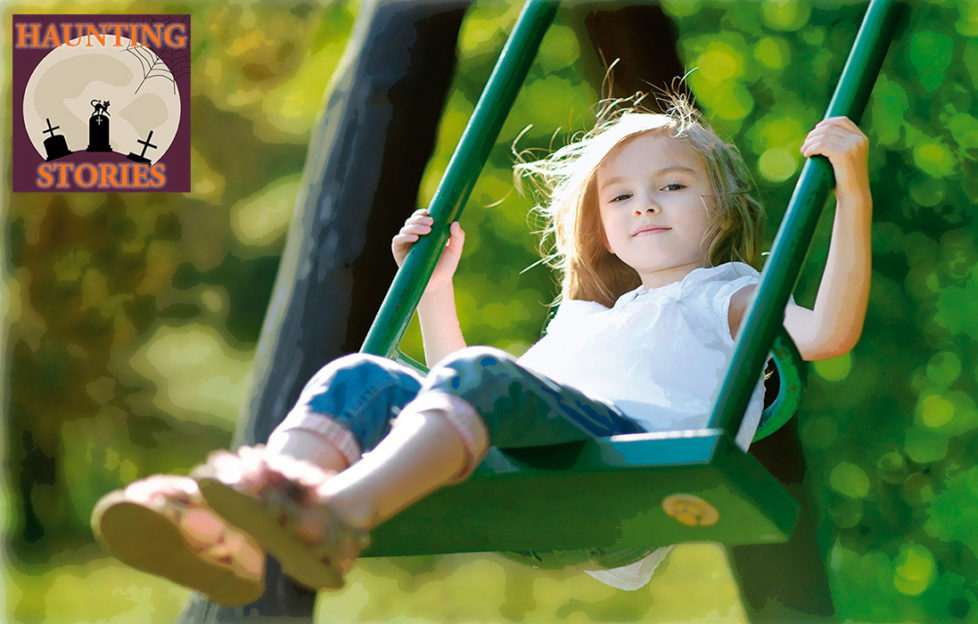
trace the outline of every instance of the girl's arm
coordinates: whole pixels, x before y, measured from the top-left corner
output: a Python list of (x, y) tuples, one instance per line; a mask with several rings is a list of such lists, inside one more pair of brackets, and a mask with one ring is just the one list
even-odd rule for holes
[[(457, 317), (452, 279), (460, 258), (464, 242), (464, 233), (457, 221), (451, 225), (449, 242), (444, 249), (418, 305), (418, 311), (426, 363), (430, 367), (449, 354), (466, 346)], [(392, 241), (392, 251), (398, 266), (402, 265), (408, 250), (422, 236), (430, 233), (433, 220), (424, 208), (414, 212)]]
[[(837, 203), (827, 260), (813, 310), (790, 303), (786, 307), (784, 325), (805, 360), (827, 359), (846, 353), (857, 343), (862, 330), (869, 294), (871, 271), (871, 229), (872, 201), (869, 187), (868, 164), (868, 140), (853, 122), (843, 116), (820, 121), (806, 139), (800, 151), (807, 157), (819, 154), (826, 156), (832, 165), (836, 180), (835, 192)], [(732, 335), (736, 334), (754, 290), (752, 286), (735, 293), (730, 306), (730, 324)]]

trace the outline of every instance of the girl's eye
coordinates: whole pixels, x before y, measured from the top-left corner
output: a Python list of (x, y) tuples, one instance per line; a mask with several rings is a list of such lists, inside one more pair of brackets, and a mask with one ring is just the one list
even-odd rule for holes
[(679, 183), (671, 183), (662, 188), (663, 190), (670, 191), (680, 190), (686, 188), (686, 185)]
[(622, 201), (627, 199), (631, 197), (631, 194), (624, 193), (622, 194), (617, 195), (611, 199), (611, 202)]

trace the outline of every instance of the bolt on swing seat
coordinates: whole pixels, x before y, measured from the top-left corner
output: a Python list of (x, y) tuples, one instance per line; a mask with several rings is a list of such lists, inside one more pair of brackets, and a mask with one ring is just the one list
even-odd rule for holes
[[(729, 545), (782, 542), (790, 537), (798, 515), (798, 503), (759, 462), (733, 442), (760, 371), (770, 354), (778, 386), (769, 396), (754, 441), (770, 435), (794, 415), (800, 402), (805, 367), (782, 325), (783, 313), (834, 179), (826, 158), (817, 156), (805, 164), (763, 270), (753, 303), (749, 307), (708, 427), (697, 430), (622, 435), (544, 447), (501, 450), (493, 447), (466, 482), (440, 489), (375, 529), (364, 557), (498, 551), (532, 551), (646, 548), (692, 541), (714, 541)], [(435, 222), (431, 233), (414, 244), (394, 280), (360, 351), (394, 358), (424, 369), (397, 348), (448, 236), (448, 224), (457, 220), (558, 6), (556, 0), (527, 0), (428, 208)], [(894, 31), (900, 4), (892, 0), (872, 0), (825, 116), (846, 115), (858, 123)]]

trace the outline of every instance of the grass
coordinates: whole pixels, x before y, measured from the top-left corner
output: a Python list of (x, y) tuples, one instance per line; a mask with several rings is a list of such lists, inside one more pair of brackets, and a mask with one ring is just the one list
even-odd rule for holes
[[(694, 544), (679, 547), (657, 572), (653, 583), (635, 592), (616, 591), (580, 573), (535, 570), (493, 555), (462, 555), (363, 560), (349, 576), (347, 586), (342, 591), (320, 594), (315, 621), (329, 624), (377, 622), (407, 624), (466, 622), (524, 622), (529, 624), (559, 621), (569, 623), (635, 621), (666, 624), (671, 622), (736, 624), (746, 622), (723, 549), (711, 544)], [(59, 557), (43, 567), (9, 566), (6, 571), (6, 621), (19, 624), (150, 624), (175, 622), (191, 592), (169, 582), (126, 567), (91, 547)]]

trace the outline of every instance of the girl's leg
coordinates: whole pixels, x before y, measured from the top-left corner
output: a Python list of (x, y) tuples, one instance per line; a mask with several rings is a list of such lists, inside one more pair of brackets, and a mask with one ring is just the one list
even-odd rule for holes
[(535, 446), (578, 440), (592, 436), (641, 432), (639, 426), (621, 415), (614, 407), (589, 398), (571, 388), (563, 387), (516, 364), (512, 357), (496, 349), (474, 348), (463, 350), (430, 372), (417, 398), (406, 405), (388, 435), (371, 452), (339, 474), (324, 481), (315, 491), (287, 492), (293, 503), (280, 506), (259, 492), (237, 487), (236, 478), (205, 476), (200, 485), (208, 502), (235, 524), (249, 532), (281, 562), (291, 576), (312, 587), (341, 587), (343, 574), (366, 543), (367, 531), (441, 486), (464, 480), (480, 461), (491, 441), (501, 447)]
[(340, 452), (337, 446), (327, 438), (316, 432), (308, 429), (294, 428), (286, 430), (274, 430), (270, 436), (265, 448), (267, 454), (288, 456), (314, 464), (327, 472), (338, 472), (346, 468), (350, 463), (346, 456)]
[[(387, 435), (391, 427), (391, 417), (417, 396), (423, 381), (422, 376), (409, 367), (385, 358), (364, 354), (353, 354), (336, 360), (325, 366), (306, 384), (295, 406), (270, 436), (268, 443), (259, 453), (242, 448), (237, 455), (223, 453), (215, 458), (215, 467), (227, 467), (222, 477), (247, 489), (260, 490), (269, 479), (278, 486), (274, 472), (304, 485), (318, 485), (330, 476), (360, 462), (364, 451), (370, 451)], [(367, 453), (368, 464), (373, 453)], [(361, 520), (352, 524), (362, 525)]]
[[(102, 498), (92, 514), (92, 529), (108, 552), (137, 569), (165, 577), (202, 592), (221, 604), (245, 604), (261, 596), (264, 554), (250, 538), (231, 527), (206, 506), (192, 478), (160, 474), (134, 483), (124, 490), (115, 491)], [(262, 451), (241, 449), (251, 467), (249, 479), (259, 486), (268, 475), (264, 463), (299, 482), (319, 485), (326, 476), (324, 471), (339, 471), (360, 457), (360, 449), (374, 445), (389, 430), (389, 416), (415, 396), (422, 380), (420, 375), (396, 363), (372, 356), (352, 355), (329, 363), (308, 383), (296, 405)]]
[(326, 365), (306, 384), (295, 406), (271, 435), (265, 448), (265, 455), (285, 455), (311, 463), (327, 471), (340, 471), (360, 459), (363, 451), (372, 448), (390, 430), (390, 418), (418, 394), (422, 379), (418, 373), (408, 367), (388, 359), (366, 354), (353, 354), (338, 359)]
[(452, 395), (437, 395), (429, 393), (407, 405), (386, 437), (359, 461), (322, 484), (317, 491), (323, 500), (327, 500), (340, 516), (355, 527), (368, 531), (441, 486), (463, 480), (479, 462), (489, 447), (489, 434), (475, 410), (466, 402)]
[(513, 357), (499, 350), (485, 347), (472, 347), (454, 354), (429, 373), (417, 399), (408, 404), (387, 437), (359, 462), (324, 483), (319, 492), (339, 513), (366, 530), (372, 528), (439, 487), (465, 479), (480, 461), (490, 443), (501, 448), (539, 446), (623, 433), (639, 433), (643, 430), (612, 406), (592, 399), (572, 388), (561, 386), (518, 365)]
[[(364, 498), (372, 499), (376, 489), (378, 506), (336, 504), (335, 510), (349, 525), (367, 530), (431, 490), (428, 485), (442, 482), (441, 472), (447, 470), (444, 481), (457, 476), (488, 448), (488, 436), (476, 413), (464, 402), (448, 396), (404, 406), (416, 398), (424, 380), (413, 370), (383, 358), (360, 354), (342, 358), (326, 366), (308, 383), (295, 407), (270, 437), (268, 445), (261, 453), (242, 448), (237, 454), (219, 453), (211, 462), (221, 480), (257, 494), (270, 481), (275, 488), (280, 484), (272, 473), (278, 473), (304, 486), (332, 475), (302, 468), (305, 461), (324, 471), (343, 471), (328, 481), (356, 481), (363, 490)], [(400, 412), (396, 425), (391, 432), (390, 415)], [(385, 465), (385, 470), (375, 473), (376, 466)]]
[[(369, 531), (382, 521), (442, 485), (465, 477), (488, 447), (488, 436), (471, 406), (466, 416), (446, 402), (431, 403), (424, 398), (406, 405), (389, 433), (378, 445), (343, 472), (329, 478), (308, 464), (302, 465), (249, 449), (241, 449), (237, 455), (223, 454), (213, 457), (207, 466), (195, 472), (201, 492), (208, 504), (229, 522), (254, 537), (262, 547), (282, 564), (284, 572), (302, 584), (314, 589), (343, 587), (343, 577), (369, 542)], [(428, 394), (441, 400), (449, 395)]]

